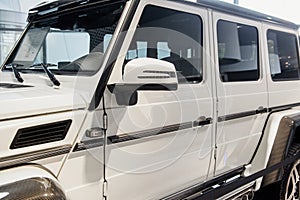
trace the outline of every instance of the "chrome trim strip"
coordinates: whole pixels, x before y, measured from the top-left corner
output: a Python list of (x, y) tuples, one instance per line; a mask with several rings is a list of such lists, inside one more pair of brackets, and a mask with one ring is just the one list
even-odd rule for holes
[(83, 151), (84, 150), (100, 147), (104, 145), (104, 141), (103, 140), (105, 139), (101, 138), (96, 138), (98, 139), (93, 139), (85, 141), (82, 141), (76, 144), (75, 149), (74, 147), (73, 152)]
[(283, 109), (291, 109), (289, 108), (300, 106), (300, 103), (296, 103), (292, 104), (288, 104), (279, 106), (271, 107), (270, 109), (271, 111), (275, 111)]
[(218, 122), (228, 121), (231, 120), (246, 117), (258, 114), (261, 114), (269, 112), (274, 112), (278, 110), (281, 110), (290, 109), (294, 107), (300, 106), (300, 103), (294, 103), (292, 104), (288, 104), (274, 107), (268, 108), (264, 108), (257, 110), (243, 112), (226, 115), (218, 117)]
[(147, 130), (130, 133), (118, 135), (110, 136), (108, 138), (108, 144), (113, 144), (135, 140), (163, 134), (175, 131), (181, 130), (188, 129), (193, 127), (193, 122), (186, 122), (186, 123), (170, 125), (168, 126), (151, 129)]
[[(191, 128), (196, 127), (201, 127), (206, 126), (212, 124), (212, 122), (211, 118), (207, 118), (207, 120), (203, 121), (194, 121), (171, 125), (168, 126), (155, 128), (146, 130), (129, 133), (118, 135), (109, 136), (107, 139), (108, 141), (108, 145), (120, 143), (135, 140), (147, 138), (152, 136), (156, 136), (172, 132)], [(92, 139), (84, 141), (77, 143), (73, 151), (74, 152), (76, 152), (94, 148), (100, 147), (104, 145), (104, 139), (102, 138), (98, 138), (96, 139)]]
[(257, 114), (255, 110), (251, 111), (249, 111), (237, 113), (226, 115), (218, 117), (218, 122), (222, 122), (231, 120), (235, 119), (242, 118), (250, 116), (255, 115)]
[(16, 165), (23, 164), (34, 161), (47, 158), (66, 154), (70, 152), (72, 147), (72, 145), (64, 145), (60, 146), (47, 149), (40, 150), (27, 153), (20, 154), (6, 157), (0, 158), (0, 168), (3, 168)]

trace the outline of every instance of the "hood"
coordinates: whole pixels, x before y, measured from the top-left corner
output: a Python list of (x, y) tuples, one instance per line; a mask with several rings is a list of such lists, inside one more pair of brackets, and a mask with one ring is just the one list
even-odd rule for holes
[(36, 86), (23, 84), (11, 83), (0, 83), (0, 121), (8, 119), (23, 117), (28, 116), (58, 112), (69, 110), (84, 109), (87, 105), (81, 96), (75, 93), (74, 90), (67, 88), (60, 88), (56, 89), (52, 87), (40, 85)]

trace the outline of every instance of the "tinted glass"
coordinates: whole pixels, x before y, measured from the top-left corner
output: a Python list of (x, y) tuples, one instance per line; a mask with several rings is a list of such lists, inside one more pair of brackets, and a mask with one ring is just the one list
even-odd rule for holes
[(274, 81), (280, 81), (299, 80), (299, 62), (298, 55), (297, 40), (296, 36), (291, 34), (272, 30), (269, 30), (267, 34), (268, 42), (269, 60), (272, 79)]
[(146, 6), (144, 10), (127, 54), (125, 63), (135, 58), (148, 57), (167, 61), (173, 63), (178, 73), (179, 82), (198, 83), (202, 81), (202, 22), (200, 17), (196, 15), (154, 6)]
[(251, 81), (259, 80), (259, 71), (258, 48), (258, 32), (255, 27), (242, 24), (225, 21), (220, 20), (217, 25), (218, 45), (219, 68), (221, 80), (224, 82)]

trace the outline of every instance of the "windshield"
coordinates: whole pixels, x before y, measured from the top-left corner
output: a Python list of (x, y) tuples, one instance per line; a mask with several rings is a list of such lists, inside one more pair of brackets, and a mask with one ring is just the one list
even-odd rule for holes
[(49, 69), (55, 74), (78, 75), (92, 75), (98, 71), (102, 63), (103, 58), (116, 27), (123, 9), (123, 4), (118, 3), (108, 5), (82, 11), (74, 12), (45, 19), (32, 23), (13, 53), (6, 63), (5, 69), (11, 69), (10, 64), (17, 64), (18, 71), (25, 73), (34, 73), (44, 71), (40, 63), (49, 64)]

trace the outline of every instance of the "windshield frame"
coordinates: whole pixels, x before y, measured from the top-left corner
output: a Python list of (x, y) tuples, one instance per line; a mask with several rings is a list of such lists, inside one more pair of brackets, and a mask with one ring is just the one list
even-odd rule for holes
[[(66, 70), (62, 71), (56, 70), (51, 70), (54, 74), (58, 75), (81, 76), (90, 76), (94, 75), (99, 72), (103, 65), (106, 56), (109, 52), (109, 50), (114, 44), (113, 38), (117, 33), (117, 29), (122, 23), (122, 16), (124, 13), (127, 0), (120, 0), (116, 1), (108, 1), (100, 2), (102, 1), (93, 2), (90, 4), (85, 4), (75, 7), (71, 7), (71, 9), (63, 9), (65, 10), (58, 9), (58, 11), (48, 13), (44, 15), (40, 15), (36, 14), (32, 17), (28, 24), (13, 48), (3, 63), (0, 69), (2, 71), (11, 71), (12, 69), (6, 65), (12, 63), (17, 55), (21, 45), (29, 30), (32, 30), (37, 23), (46, 23), (48, 22), (51, 26), (50, 22), (59, 18), (63, 18), (69, 15), (73, 14), (86, 13), (90, 11), (95, 11), (102, 8), (103, 9), (108, 6), (114, 6), (119, 5), (120, 12), (118, 17), (116, 18), (115, 25), (111, 38), (106, 49), (103, 54), (103, 57), (99, 58), (99, 62), (97, 68), (94, 70), (89, 72), (87, 71), (70, 71)], [(33, 70), (28, 68), (17, 68), (21, 72), (26, 74), (28, 73), (32, 74), (39, 73), (44, 73), (44, 69), (37, 69), (37, 68)], [(90, 51), (87, 55), (88, 56), (94, 51)]]

